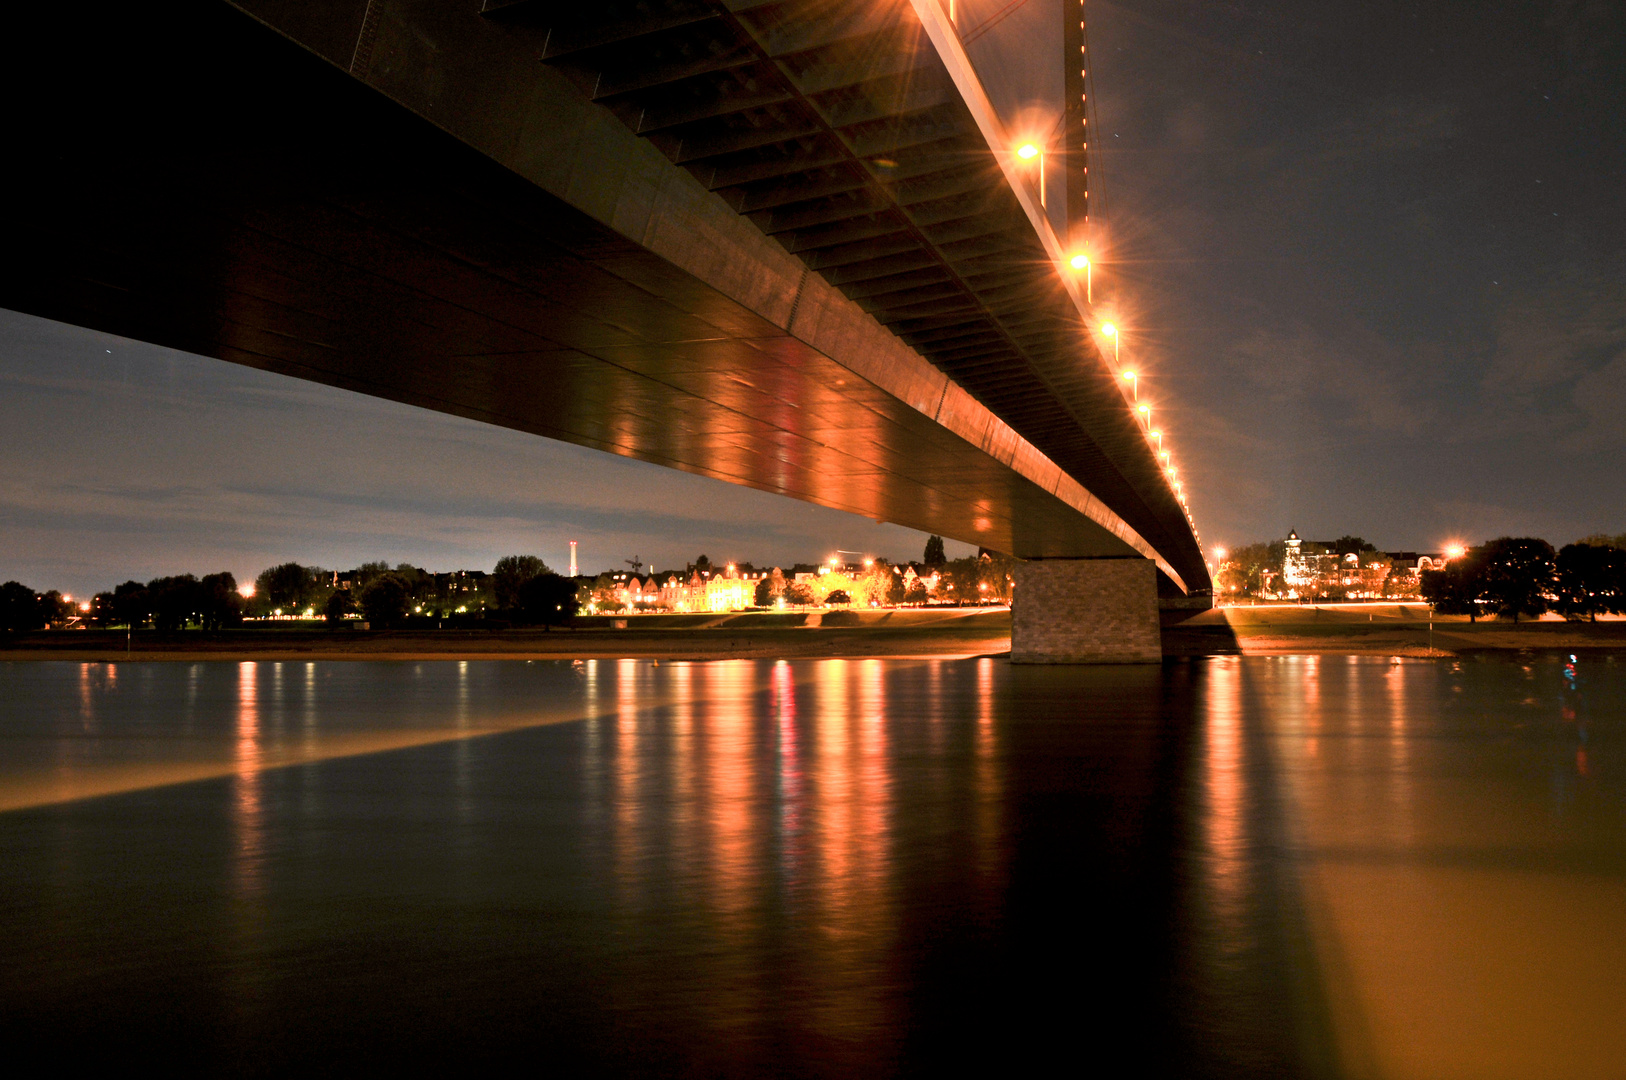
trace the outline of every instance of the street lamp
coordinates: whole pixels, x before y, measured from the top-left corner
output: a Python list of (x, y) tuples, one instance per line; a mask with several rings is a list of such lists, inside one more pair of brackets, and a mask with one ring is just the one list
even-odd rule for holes
[(1117, 328), (1111, 322), (1105, 322), (1100, 327), (1100, 332), (1106, 337), (1112, 341), (1114, 345), (1114, 365), (1117, 366), (1119, 362), (1119, 341)]
[(1138, 401), (1138, 377), (1136, 372), (1130, 370), (1122, 373), (1124, 379), (1131, 384), (1134, 400)]
[(1087, 300), (1093, 304), (1093, 291), (1092, 280), (1093, 274), (1091, 261), (1086, 254), (1081, 253), (1071, 256), (1070, 265), (1075, 270), (1083, 270), (1086, 274)]
[(1045, 168), (1044, 155), (1042, 149), (1032, 142), (1025, 142), (1017, 148), (1016, 153), (1019, 158), (1026, 161), (1037, 158), (1038, 170), (1038, 185), (1041, 207), (1047, 209), (1045, 185)]

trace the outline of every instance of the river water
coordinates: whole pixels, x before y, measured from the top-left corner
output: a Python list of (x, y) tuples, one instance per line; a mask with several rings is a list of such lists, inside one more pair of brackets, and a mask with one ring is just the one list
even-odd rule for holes
[(1014, 668), (1001, 660), (912, 660), (0, 664), (0, 1034), (11, 1054), (263, 1074), (520, 1067), (567, 1075), (828, 1076), (1060, 1070), (1118, 1075), (1471, 1077), (1622, 1076), (1626, 1046), (1626, 664), (1610, 656), (1526, 655), (1419, 661), (1363, 657), (1212, 658), (1148, 668)]

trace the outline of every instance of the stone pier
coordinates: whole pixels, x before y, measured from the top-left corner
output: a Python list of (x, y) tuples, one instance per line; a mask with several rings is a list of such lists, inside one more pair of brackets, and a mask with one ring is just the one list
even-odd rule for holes
[(1013, 590), (1012, 663), (1087, 663), (1096, 664), (1159, 663), (1162, 657), (1155, 564), (1144, 558), (1102, 558), (1094, 559), (1044, 559), (1017, 563)]

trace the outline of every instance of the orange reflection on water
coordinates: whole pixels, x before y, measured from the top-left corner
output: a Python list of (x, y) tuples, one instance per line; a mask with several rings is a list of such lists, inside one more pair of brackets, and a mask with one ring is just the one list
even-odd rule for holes
[(242, 901), (258, 894), (262, 885), (264, 829), (262, 799), (260, 727), (261, 721), (258, 697), (257, 666), (254, 662), (239, 663), (234, 753), (233, 800), (233, 824), (235, 836), (235, 857), (233, 861), (233, 878), (236, 896)]
[(995, 711), (995, 660), (985, 657), (977, 661), (977, 715), (975, 733), (974, 775), (975, 779), (975, 823), (979, 868), (985, 876), (994, 872), (999, 850), (999, 810), (1002, 791), (995, 755)]
[(1215, 892), (1214, 912), (1222, 922), (1228, 923), (1223, 940), (1234, 940), (1230, 931), (1240, 932), (1240, 921), (1243, 917), (1244, 769), (1242, 717), (1242, 665), (1239, 657), (1224, 657), (1211, 660), (1210, 689), (1206, 720), (1207, 735), (1203, 777), (1208, 877)]

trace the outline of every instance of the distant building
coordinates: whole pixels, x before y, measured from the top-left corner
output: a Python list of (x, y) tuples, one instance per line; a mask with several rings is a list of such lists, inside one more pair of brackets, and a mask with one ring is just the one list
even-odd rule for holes
[(1440, 568), (1445, 562), (1443, 555), (1435, 553), (1362, 551), (1339, 554), (1333, 542), (1304, 541), (1291, 529), (1285, 545), (1280, 588), (1274, 591), (1287, 598), (1406, 599), (1420, 596), (1421, 571)]

